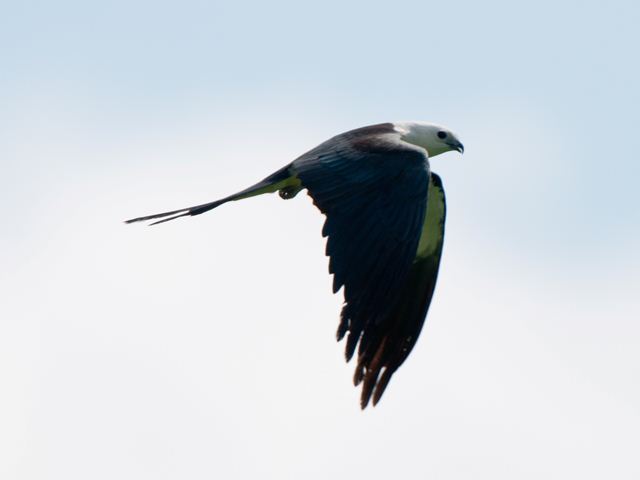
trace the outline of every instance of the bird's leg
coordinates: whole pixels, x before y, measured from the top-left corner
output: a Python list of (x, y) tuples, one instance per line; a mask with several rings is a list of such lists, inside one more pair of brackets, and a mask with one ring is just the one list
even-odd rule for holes
[(279, 194), (281, 198), (286, 200), (294, 197), (303, 189), (302, 185), (290, 185), (292, 186), (287, 186), (279, 190)]

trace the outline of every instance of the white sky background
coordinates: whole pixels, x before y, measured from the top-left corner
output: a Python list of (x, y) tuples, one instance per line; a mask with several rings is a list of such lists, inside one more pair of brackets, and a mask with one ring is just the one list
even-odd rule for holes
[[(637, 46), (640, 9), (635, 2), (540, 2), (527, 6), (496, 2), (321, 3), (249, 2), (235, 6), (189, 1), (171, 5), (166, 2), (5, 2), (0, 17), (0, 263), (0, 479), (357, 478), (463, 479), (638, 478), (640, 439), (640, 222)], [(331, 295), (319, 214), (304, 194), (287, 203), (272, 195), (228, 205), (206, 215), (152, 228), (122, 225), (125, 218), (209, 201), (252, 184), (335, 133), (362, 125), (395, 119), (426, 119), (451, 126), (465, 142), (466, 155), (446, 154), (431, 162), (446, 184), (449, 210), (444, 257), (435, 299), (419, 343), (377, 407), (361, 413), (341, 345), (334, 342), (341, 297)]]

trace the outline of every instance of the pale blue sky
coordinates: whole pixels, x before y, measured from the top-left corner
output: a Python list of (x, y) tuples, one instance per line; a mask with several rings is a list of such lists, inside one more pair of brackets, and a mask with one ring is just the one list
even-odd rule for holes
[[(640, 299), (639, 89), (640, 8), (637, 2), (296, 2), (41, 2), (0, 2), (0, 211), (2, 218), (0, 286), (6, 297), (0, 306), (0, 475), (7, 479), (162, 478), (442, 478), (638, 478), (640, 433)], [(207, 215), (152, 229), (120, 225), (125, 218), (207, 201), (252, 184), (334, 133), (380, 121), (415, 119), (443, 123), (458, 133), (467, 148), (464, 156), (444, 155), (431, 163), (444, 180), (449, 209), (444, 259), (433, 308), (415, 352), (397, 374), (379, 408), (360, 414), (341, 347), (333, 341), (341, 299), (331, 296), (320, 230), (323, 218), (303, 195), (288, 203), (271, 196), (231, 205)]]

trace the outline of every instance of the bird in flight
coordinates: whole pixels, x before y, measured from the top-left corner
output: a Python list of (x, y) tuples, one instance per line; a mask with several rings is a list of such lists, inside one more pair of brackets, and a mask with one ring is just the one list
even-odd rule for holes
[(338, 342), (346, 337), (345, 355), (348, 362), (357, 350), (354, 385), (362, 385), (360, 405), (364, 409), (371, 400), (374, 406), (378, 403), (392, 376), (409, 355), (421, 331), (434, 292), (443, 245), (446, 205), (441, 178), (430, 170), (429, 158), (453, 150), (463, 153), (464, 147), (455, 134), (441, 126), (423, 122), (393, 122), (363, 127), (340, 134), (324, 142), (258, 183), (233, 195), (205, 204), (132, 219), (125, 222), (153, 221), (153, 225), (188, 216), (200, 215), (225, 203), (277, 191), (282, 199), (289, 199), (305, 188), (326, 219), (321, 234), (327, 238), (326, 253), (330, 258), (329, 271), (333, 276), (333, 293), (343, 288), (344, 300), (337, 332)]

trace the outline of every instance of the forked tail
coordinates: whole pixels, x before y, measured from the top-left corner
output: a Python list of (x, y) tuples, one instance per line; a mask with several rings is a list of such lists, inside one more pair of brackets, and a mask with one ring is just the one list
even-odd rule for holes
[(290, 169), (291, 165), (288, 165), (256, 184), (246, 189), (222, 199), (207, 203), (181, 209), (139, 217), (124, 221), (128, 224), (143, 221), (162, 219), (149, 224), (152, 225), (159, 224), (185, 216), (192, 216), (204, 213), (230, 201), (235, 201), (267, 193), (272, 193), (282, 189), (300, 186), (300, 181)]
[[(185, 216), (191, 216), (200, 214), (210, 210), (232, 199), (231, 196), (223, 199), (200, 205), (177, 210), (150, 215), (127, 220), (125, 222), (126, 224), (156, 219), (163, 219), (152, 223), (149, 226), (162, 223)], [(170, 218), (163, 218), (168, 217)]]

